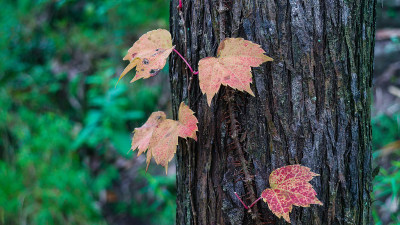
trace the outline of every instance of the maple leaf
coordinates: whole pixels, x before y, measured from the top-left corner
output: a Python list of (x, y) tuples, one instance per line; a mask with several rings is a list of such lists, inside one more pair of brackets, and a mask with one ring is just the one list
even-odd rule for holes
[(248, 92), (250, 95), (255, 96), (250, 87), (252, 80), (251, 67), (257, 67), (267, 61), (272, 61), (273, 59), (265, 55), (265, 52), (259, 45), (241, 38), (226, 38), (219, 46), (217, 53), (217, 57), (207, 57), (199, 61), (199, 77), (200, 87), (203, 94), (206, 94), (208, 104), (211, 105), (211, 101), (213, 97), (218, 91), (221, 85), (229, 86), (235, 89)]
[(138, 128), (135, 128), (134, 133), (134, 135), (132, 139), (131, 149), (133, 150), (138, 149), (138, 156), (140, 155), (147, 150), (148, 146), (149, 146), (150, 140), (155, 129), (160, 123), (166, 119), (166, 116), (164, 112), (160, 111), (156, 112), (153, 112), (148, 119), (144, 125)]
[(167, 119), (164, 112), (154, 112), (143, 126), (135, 129), (135, 133), (132, 142), (132, 150), (138, 149), (138, 156), (147, 150), (147, 160), (146, 158), (147, 165), (146, 172), (152, 157), (154, 158), (156, 163), (166, 167), (166, 174), (168, 170), (168, 164), (173, 158), (176, 151), (176, 147), (178, 144), (178, 137), (187, 138), (189, 137), (197, 141), (196, 132), (198, 129), (197, 125), (198, 121), (197, 118), (193, 115), (194, 113), (189, 107), (182, 102), (180, 105), (178, 115), (178, 121)]
[(150, 31), (140, 37), (133, 45), (128, 51), (127, 55), (122, 59), (131, 61), (127, 67), (126, 67), (120, 76), (118, 81), (123, 77), (131, 70), (136, 66), (136, 74), (134, 78), (130, 81), (131, 83), (141, 78), (145, 79), (157, 75), (160, 70), (165, 66), (167, 58), (173, 50), (175, 46), (172, 46), (172, 42), (171, 35), (168, 30), (160, 29), (156, 30)]
[(310, 168), (299, 165), (292, 165), (278, 168), (270, 174), (269, 181), (271, 187), (264, 190), (261, 196), (266, 203), (267, 201), (269, 209), (277, 216), (284, 218), (289, 224), (290, 222), (289, 214), (292, 209), (292, 205), (308, 207), (312, 204), (324, 205), (316, 198), (317, 193), (309, 182), (315, 176), (319, 176), (319, 175), (310, 171)]

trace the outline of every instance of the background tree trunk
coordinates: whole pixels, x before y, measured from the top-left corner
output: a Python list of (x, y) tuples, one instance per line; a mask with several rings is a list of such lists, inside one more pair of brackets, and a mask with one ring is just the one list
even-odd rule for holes
[[(375, 24), (375, 0), (231, 0), (183, 0), (182, 19), (177, 9), (178, 0), (172, 0), (170, 25), (174, 45), (197, 70), (197, 62), (203, 57), (215, 56), (219, 42), (226, 37), (241, 37), (259, 44), (274, 60), (254, 69), (252, 89), (256, 97), (222, 87), (209, 107), (199, 88), (197, 76), (193, 77), (189, 97), (187, 87), (191, 73), (176, 55), (172, 55), (170, 62), (170, 78), (173, 102), (173, 113), (176, 118), (179, 104), (184, 99), (196, 113), (199, 123), (198, 142), (181, 140), (177, 154), (177, 224), (260, 224), (264, 222), (274, 224), (285, 224), (284, 220), (273, 216), (265, 203), (260, 201), (252, 213), (246, 212), (234, 195), (235, 191), (244, 197), (247, 205), (269, 186), (269, 174), (276, 168), (291, 164), (303, 164), (322, 176), (314, 178), (311, 182), (324, 206), (313, 205), (309, 208), (294, 207), (290, 217), (293, 224), (370, 224), (371, 184), (371, 137), (370, 112)], [(245, 177), (246, 170), (253, 177), (249, 182)]]

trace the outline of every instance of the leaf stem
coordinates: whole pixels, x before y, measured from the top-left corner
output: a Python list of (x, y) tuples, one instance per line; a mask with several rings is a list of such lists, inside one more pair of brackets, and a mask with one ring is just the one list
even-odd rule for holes
[(240, 197), (235, 191), (234, 193), (239, 200), (245, 208), (247, 211), (249, 208), (249, 207), (245, 205), (245, 204)]
[(200, 72), (196, 71), (194, 71), (185, 58), (175, 49), (172, 50), (181, 57), (181, 58), (186, 64), (192, 73), (192, 74), (196, 75)]
[(254, 201), (251, 205), (247, 206), (242, 200), (239, 195), (235, 192), (234, 193), (239, 200), (242, 204), (246, 210), (247, 210), (253, 207), (258, 201), (262, 199), (262, 197), (260, 197)]
[(252, 208), (258, 201), (262, 199), (262, 197), (259, 197), (258, 199), (253, 202), (249, 207), (248, 205), (248, 208)]
[(179, 0), (178, 10), (181, 11), (182, 9), (182, 0)]

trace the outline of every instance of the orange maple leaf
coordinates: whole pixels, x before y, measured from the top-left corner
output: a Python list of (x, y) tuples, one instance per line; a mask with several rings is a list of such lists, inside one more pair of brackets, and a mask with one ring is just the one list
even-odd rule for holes
[(317, 193), (309, 182), (314, 176), (318, 176), (320, 175), (310, 171), (310, 168), (299, 165), (290, 165), (278, 169), (272, 172), (269, 178), (270, 188), (264, 190), (261, 196), (266, 203), (267, 201), (269, 209), (277, 216), (284, 218), (289, 224), (290, 222), (289, 214), (292, 210), (292, 205), (308, 207), (312, 204), (324, 205), (316, 198)]
[(150, 31), (140, 37), (133, 45), (128, 51), (127, 55), (122, 59), (126, 60), (130, 60), (130, 64), (126, 67), (120, 76), (118, 82), (127, 73), (135, 67), (137, 72), (134, 78), (130, 81), (131, 83), (141, 78), (145, 79), (157, 75), (160, 70), (165, 66), (167, 58), (173, 50), (175, 46), (172, 46), (172, 42), (171, 35), (168, 30), (160, 29), (156, 30)]
[(165, 167), (167, 174), (168, 168), (168, 164), (173, 158), (176, 151), (176, 147), (178, 144), (178, 137), (186, 138), (189, 137), (197, 141), (196, 132), (198, 129), (197, 125), (198, 121), (197, 118), (193, 115), (194, 113), (189, 107), (182, 102), (179, 109), (178, 116), (178, 121), (167, 119), (164, 112), (154, 112), (142, 127), (135, 129), (132, 141), (132, 150), (138, 149), (138, 156), (147, 150), (147, 165), (146, 172), (153, 156), (156, 163)]
[(272, 61), (273, 59), (265, 55), (265, 51), (257, 44), (251, 42), (240, 38), (226, 38), (219, 46), (217, 53), (217, 57), (209, 57), (199, 60), (199, 77), (200, 87), (203, 94), (206, 94), (208, 104), (211, 105), (211, 101), (213, 97), (218, 91), (221, 85), (229, 86), (235, 89), (248, 92), (250, 95), (255, 96), (254, 95), (250, 87), (252, 80), (251, 67), (257, 67), (267, 61)]

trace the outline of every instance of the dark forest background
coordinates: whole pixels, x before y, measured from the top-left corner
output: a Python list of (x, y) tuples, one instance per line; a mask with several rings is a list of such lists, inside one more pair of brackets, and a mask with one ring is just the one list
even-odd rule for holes
[[(163, 167), (152, 165), (146, 175), (144, 158), (128, 152), (133, 129), (142, 125), (151, 112), (161, 110), (171, 114), (168, 71), (167, 67), (155, 78), (129, 84), (129, 78), (124, 79), (115, 87), (119, 75), (127, 64), (122, 59), (129, 47), (143, 34), (150, 30), (158, 28), (169, 29), (169, 0), (106, 0), (102, 1), (76, 0), (27, 0), (9, 1), (0, 1), (0, 106), (0, 224), (174, 224), (176, 203), (175, 174), (172, 164), (166, 177)], [(373, 217), (375, 224), (400, 224), (400, 18), (400, 0), (395, 0), (377, 1), (378, 18), (375, 49), (374, 102), (372, 108), (374, 172)]]

